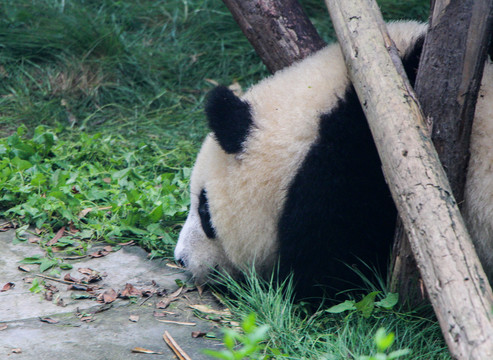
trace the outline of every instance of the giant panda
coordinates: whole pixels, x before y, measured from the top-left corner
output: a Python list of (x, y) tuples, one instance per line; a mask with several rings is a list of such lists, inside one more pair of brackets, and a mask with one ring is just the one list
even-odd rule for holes
[[(297, 295), (301, 297), (319, 295), (320, 283), (331, 297), (339, 291), (360, 286), (361, 273), (367, 276), (374, 271), (385, 272), (389, 257), (396, 219), (396, 210), (382, 172), (381, 165), (367, 122), (347, 73), (339, 46), (333, 44), (251, 87), (243, 96), (239, 97), (225, 87), (218, 87), (209, 94), (205, 110), (211, 132), (204, 141), (191, 175), (191, 207), (175, 249), (175, 259), (188, 269), (197, 283), (206, 283), (212, 271), (219, 270), (236, 276), (253, 266), (258, 274), (269, 276), (273, 270), (282, 278), (293, 272)], [(471, 145), (472, 155), (466, 189), (465, 215), (482, 261), (491, 279), (493, 227), (493, 122), (492, 65), (488, 62), (484, 71), (483, 83), (478, 100)], [(410, 82), (414, 82), (427, 25), (411, 21), (388, 23), (388, 30), (399, 51)]]

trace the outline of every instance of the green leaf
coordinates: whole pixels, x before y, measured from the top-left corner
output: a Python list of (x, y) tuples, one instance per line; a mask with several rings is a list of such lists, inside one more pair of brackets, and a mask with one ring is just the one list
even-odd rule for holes
[(389, 348), (393, 343), (395, 339), (395, 334), (393, 333), (386, 334), (386, 330), (383, 328), (379, 328), (376, 333), (375, 336), (375, 343), (377, 347), (377, 349), (381, 352), (383, 352)]
[(26, 264), (41, 264), (42, 260), (41, 255), (36, 255), (34, 256), (25, 258), (19, 262)]
[(40, 267), (40, 272), (43, 272), (57, 265), (59, 263), (55, 260), (45, 258), (41, 260)]
[(361, 312), (363, 317), (368, 318), (370, 317), (374, 309), (375, 305), (375, 300), (376, 296), (381, 292), (378, 291), (374, 291), (376, 292), (372, 292), (367, 295), (360, 301), (354, 304), (357, 310)]
[(28, 169), (32, 167), (33, 166), (29, 161), (20, 159), (19, 157), (16, 157), (11, 160), (11, 164), (19, 171), (23, 171)]
[(396, 359), (403, 356), (410, 354), (412, 352), (408, 349), (401, 349), (391, 352), (387, 355), (387, 359), (390, 360)]
[(381, 307), (387, 309), (392, 309), (398, 302), (399, 298), (399, 294), (397, 293), (389, 293), (385, 298), (375, 303), (376, 306)]
[(42, 291), (42, 289), (40, 285), (39, 280), (36, 278), (34, 278), (32, 282), (32, 285), (29, 289), (30, 292), (34, 293), (38, 293)]
[(353, 300), (347, 300), (342, 303), (335, 305), (326, 310), (326, 312), (332, 313), (337, 314), (335, 313), (340, 313), (351, 310), (356, 310), (355, 303), (355, 301)]

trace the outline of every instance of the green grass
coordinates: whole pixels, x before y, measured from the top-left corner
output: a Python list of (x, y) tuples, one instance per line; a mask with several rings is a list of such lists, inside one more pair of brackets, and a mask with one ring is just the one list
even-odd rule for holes
[(274, 280), (268, 281), (259, 279), (253, 272), (245, 276), (246, 280), (241, 284), (227, 276), (220, 275), (220, 280), (234, 296), (225, 298), (226, 305), (240, 318), (247, 318), (251, 313), (255, 313), (259, 324), (267, 325), (270, 329), (265, 347), (265, 354), (273, 355), (269, 349), (277, 349), (283, 355), (275, 358), (302, 359), (356, 359), (360, 356), (374, 353), (374, 336), (379, 328), (395, 333), (395, 341), (391, 351), (408, 348), (411, 353), (399, 359), (420, 359), (447, 360), (451, 359), (437, 322), (432, 320), (431, 309), (422, 309), (418, 312), (401, 312), (397, 306), (384, 307), (375, 305), (385, 298), (386, 291), (382, 290), (373, 301), (366, 303), (364, 310), (349, 310), (336, 314), (323, 305), (315, 312), (306, 304), (293, 302), (293, 284), (288, 280), (279, 286)]
[[(84, 252), (94, 241), (125, 242), (131, 239), (149, 250), (152, 255), (170, 256), (188, 206), (188, 180), (194, 157), (207, 130), (202, 112), (204, 98), (215, 82), (228, 85), (237, 80), (244, 89), (269, 74), (220, 0), (73, 0), (6, 0), (0, 3), (0, 131), (3, 135), (0, 141), (0, 216), (14, 219), (25, 231), (28, 225), (37, 228), (41, 246), (46, 250), (46, 259), (30, 259), (46, 268), (67, 266), (57, 258), (56, 248), (75, 253)], [(314, 314), (290, 300), (289, 283), (287, 292), (252, 279), (246, 288), (230, 283), (234, 296), (228, 302), (239, 318), (255, 311), (257, 321), (270, 327), (268, 346), (297, 359), (342, 359), (371, 354), (373, 347), (372, 336), (380, 326), (397, 334), (394, 349), (411, 348), (411, 359), (449, 359), (436, 322), (394, 310), (377, 311), (367, 318), (356, 312), (329, 314), (322, 309)], [(386, 19), (412, 18), (426, 20), (429, 0), (380, 0)], [(335, 38), (323, 0), (302, 0), (302, 5), (324, 39), (330, 42)], [(53, 244), (49, 243), (62, 228), (65, 235)]]

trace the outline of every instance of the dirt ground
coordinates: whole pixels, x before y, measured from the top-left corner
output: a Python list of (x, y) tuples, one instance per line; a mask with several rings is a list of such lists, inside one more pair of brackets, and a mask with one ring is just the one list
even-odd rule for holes
[[(221, 335), (220, 326), (230, 320), (227, 309), (222, 308), (210, 291), (204, 291), (201, 295), (197, 289), (180, 286), (185, 282), (187, 277), (185, 273), (162, 260), (149, 260), (145, 251), (137, 246), (123, 246), (120, 250), (98, 248), (89, 250), (89, 254), (100, 253), (101, 257), (85, 256), (79, 259), (64, 260), (74, 267), (70, 270), (61, 271), (59, 276), (51, 274), (49, 270), (40, 274), (39, 265), (21, 264), (22, 259), (44, 253), (38, 245), (25, 242), (14, 244), (15, 230), (0, 232), (0, 245), (2, 252), (0, 259), (0, 359), (34, 359), (38, 360), (67, 359), (83, 360), (144, 359), (174, 359), (179, 358), (163, 338), (165, 332), (181, 349), (192, 359), (210, 359), (202, 353), (203, 349), (218, 349), (221, 345)], [(34, 279), (38, 279), (40, 292), (30, 291)]]

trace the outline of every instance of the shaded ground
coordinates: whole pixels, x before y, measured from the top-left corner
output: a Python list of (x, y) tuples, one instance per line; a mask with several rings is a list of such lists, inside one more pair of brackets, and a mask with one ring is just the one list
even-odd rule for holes
[[(164, 260), (147, 260), (147, 253), (139, 247), (125, 246), (120, 250), (99, 258), (85, 258), (71, 262), (74, 269), (62, 272), (61, 280), (69, 272), (73, 278), (80, 279), (85, 276), (79, 272), (78, 268), (89, 268), (103, 274), (103, 279), (89, 285), (102, 287), (93, 292), (100, 294), (111, 288), (120, 294), (128, 283), (138, 290), (147, 290), (154, 293), (149, 299), (140, 295), (131, 299), (120, 299), (104, 304), (92, 299), (74, 299), (74, 295), (89, 295), (87, 291), (68, 290), (69, 285), (51, 280), (39, 278), (49, 286), (56, 286), (52, 301), (45, 299), (46, 289), (36, 294), (30, 291), (31, 280), (39, 271), (39, 265), (27, 265), (29, 272), (19, 270), (19, 261), (29, 256), (43, 253), (38, 246), (27, 242), (13, 245), (14, 230), (0, 233), (0, 290), (8, 283), (15, 283), (14, 287), (0, 293), (0, 359), (74, 359), (78, 360), (93, 359), (101, 360), (158, 358), (169, 359), (176, 358), (163, 339), (163, 335), (166, 330), (185, 352), (193, 359), (208, 359), (201, 351), (205, 348), (218, 349), (220, 341), (206, 337), (192, 338), (192, 332), (221, 337), (217, 322), (203, 319), (204, 317), (225, 318), (208, 312), (198, 314), (189, 305), (203, 304), (218, 309), (217, 303), (210, 293), (205, 292), (201, 295), (195, 290), (175, 296), (178, 288), (176, 279), (184, 281), (186, 277), (180, 270), (166, 266)], [(152, 350), (162, 354), (131, 353), (137, 347)], [(159, 320), (193, 323), (186, 325), (163, 322)]]

